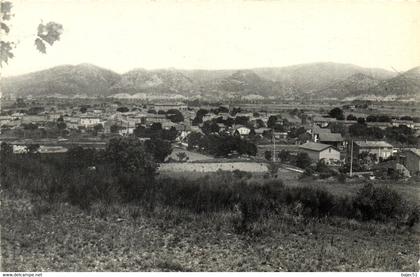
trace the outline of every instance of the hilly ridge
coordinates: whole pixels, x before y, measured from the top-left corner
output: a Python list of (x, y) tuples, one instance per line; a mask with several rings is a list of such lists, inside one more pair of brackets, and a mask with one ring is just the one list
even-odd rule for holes
[(175, 95), (187, 97), (200, 96), (214, 98), (257, 96), (266, 97), (297, 97), (336, 98), (341, 99), (352, 96), (358, 96), (365, 97), (371, 95), (385, 97), (391, 95), (398, 97), (419, 97), (420, 77), (420, 67), (399, 74), (381, 69), (365, 68), (349, 64), (327, 63), (314, 63), (276, 68), (261, 68), (233, 70), (193, 70), (161, 69), (157, 70), (135, 69), (123, 74), (119, 74), (93, 65), (85, 64), (59, 66), (45, 70), (14, 77), (9, 77), (2, 80), (2, 88), (3, 95), (27, 96), (31, 95), (35, 97), (43, 96), (82, 97), (107, 97), (115, 95), (131, 97), (138, 95), (142, 97), (165, 95)]
[(40, 96), (49, 96), (53, 95), (60, 96), (74, 96), (78, 95), (85, 96), (94, 96), (111, 94), (110, 87), (121, 80), (120, 74), (89, 64), (81, 64), (76, 66), (70, 65), (64, 65), (55, 67), (48, 69), (15, 77), (3, 78), (1, 88), (4, 95), (12, 93), (18, 96), (26, 96), (30, 95), (35, 97)]
[(386, 80), (381, 81), (378, 85), (368, 90), (367, 92), (376, 95), (380, 95), (384, 93), (387, 95), (412, 96), (416, 96), (419, 97), (420, 91), (420, 67), (415, 67), (405, 72), (401, 73), (394, 77)]
[(188, 94), (194, 89), (193, 81), (182, 73), (175, 70), (156, 70), (148, 71), (144, 69), (135, 69), (137, 70), (132, 70), (122, 75), (120, 81), (112, 86), (110, 90), (115, 93), (127, 93), (131, 94), (140, 93), (150, 93), (154, 94), (165, 93), (173, 93)]

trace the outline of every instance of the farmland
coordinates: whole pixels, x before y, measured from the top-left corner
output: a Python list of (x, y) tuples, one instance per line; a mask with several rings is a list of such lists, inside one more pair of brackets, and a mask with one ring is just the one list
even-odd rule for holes
[(269, 171), (265, 163), (247, 162), (222, 162), (224, 163), (216, 162), (208, 162), (204, 163), (192, 162), (190, 163), (166, 163), (161, 165), (159, 169), (162, 172), (168, 171), (173, 172), (202, 172), (204, 173), (222, 171), (229, 171), (240, 170), (248, 172), (259, 173), (263, 173)]
[(205, 155), (195, 152), (186, 150), (178, 147), (174, 147), (170, 156), (168, 157), (176, 160), (178, 159), (177, 154), (180, 153), (185, 153), (188, 158), (188, 161), (192, 162), (194, 161), (198, 161), (209, 160), (214, 159), (210, 156)]

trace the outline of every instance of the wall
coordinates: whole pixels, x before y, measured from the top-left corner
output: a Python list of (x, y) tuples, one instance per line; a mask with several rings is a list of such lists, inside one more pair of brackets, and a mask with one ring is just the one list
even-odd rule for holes
[(332, 148), (329, 148), (322, 151), (321, 151), (320, 155), (320, 159), (331, 160), (340, 160), (340, 152)]
[(382, 148), (359, 148), (358, 151), (359, 155), (360, 154), (363, 152), (368, 152), (372, 154), (375, 154), (379, 160), (379, 157), (383, 157), (381, 158), (385, 159), (389, 157), (392, 156), (392, 149)]
[(307, 153), (312, 160), (316, 161), (320, 160), (320, 152), (316, 151), (314, 151), (306, 149), (301, 149), (300, 151), (304, 153)]
[(415, 154), (411, 152), (407, 152), (406, 168), (409, 170), (412, 175), (417, 174), (419, 171), (420, 173), (420, 157)]

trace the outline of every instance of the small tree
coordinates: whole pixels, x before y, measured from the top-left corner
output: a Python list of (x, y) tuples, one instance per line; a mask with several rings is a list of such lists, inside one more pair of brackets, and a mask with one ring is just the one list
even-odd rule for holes
[(29, 154), (34, 154), (38, 153), (40, 146), (39, 144), (30, 144), (26, 146), (27, 149)]
[(118, 138), (114, 138), (109, 141), (105, 150), (105, 161), (113, 166), (117, 173), (119, 172), (132, 173), (149, 176), (154, 175), (156, 169), (156, 165), (151, 157), (150, 152), (147, 151), (143, 145), (137, 138), (133, 137), (129, 137), (125, 138), (120, 137)]
[(179, 162), (183, 162), (188, 160), (189, 158), (185, 152), (180, 152), (176, 154), (177, 158), (178, 158)]
[(271, 161), (272, 159), (272, 152), (268, 150), (266, 152), (265, 150), (264, 156), (266, 160)]
[(0, 152), (2, 157), (6, 157), (12, 154), (13, 152), (13, 146), (5, 142), (2, 142), (0, 147)]
[(166, 114), (167, 114), (167, 118), (171, 120), (171, 122), (177, 123), (182, 122), (184, 121), (184, 117), (180, 111), (176, 109), (171, 109), (169, 110), (168, 110)]
[(119, 107), (118, 109), (117, 107), (117, 112), (119, 112), (124, 113), (129, 112), (129, 108), (125, 107)]
[(98, 124), (94, 126), (94, 131), (96, 135), (97, 133), (102, 131), (103, 129), (103, 125), (102, 124)]
[(268, 162), (268, 169), (272, 177), (278, 177), (276, 176), (280, 167), (280, 165), (279, 164), (274, 162), (270, 162), (269, 164)]
[(289, 161), (291, 156), (289, 151), (288, 151), (284, 149), (280, 151), (278, 155), (278, 156), (282, 162), (286, 162)]
[(301, 168), (305, 168), (311, 165), (312, 162), (308, 154), (303, 152), (302, 152), (298, 154), (296, 158), (296, 165)]
[(114, 126), (113, 124), (110, 128), (110, 132), (113, 133), (118, 133), (120, 129), (120, 127), (119, 126), (114, 124)]
[(200, 133), (196, 132), (191, 132), (186, 138), (188, 145), (188, 149), (192, 149), (199, 146), (201, 141), (203, 137), (204, 136)]
[(60, 133), (60, 136), (64, 136), (62, 135), (65, 134), (64, 132), (67, 127), (66, 123), (65, 123), (61, 121), (59, 122), (57, 122), (57, 127)]
[(330, 109), (329, 116), (337, 119), (338, 120), (344, 120), (344, 115), (343, 110), (337, 107), (336, 107), (331, 110)]
[(152, 138), (154, 139), (147, 140), (145, 143), (145, 150), (153, 156), (155, 161), (158, 162), (164, 162), (166, 158), (166, 157), (170, 155), (172, 151), (171, 143), (168, 141), (163, 140), (158, 138)]
[(400, 195), (395, 191), (387, 187), (375, 187), (371, 184), (367, 184), (362, 188), (360, 189), (356, 196), (354, 200), (354, 205), (356, 209), (357, 209), (362, 220), (370, 220), (372, 219), (382, 221), (386, 221), (395, 217), (404, 212), (403, 207), (403, 201)]
[(350, 113), (347, 117), (347, 120), (352, 121), (356, 121), (357, 119), (357, 117), (351, 114)]
[(267, 122), (267, 127), (270, 128), (274, 128), (277, 122), (277, 117), (272, 115), (273, 116), (270, 116)]
[(220, 129), (218, 125), (213, 121), (205, 121), (201, 129), (204, 133), (208, 135), (212, 133), (216, 133), (219, 132)]
[(67, 126), (66, 123), (65, 123), (61, 121), (57, 122), (57, 127), (59, 130), (63, 130), (66, 129)]

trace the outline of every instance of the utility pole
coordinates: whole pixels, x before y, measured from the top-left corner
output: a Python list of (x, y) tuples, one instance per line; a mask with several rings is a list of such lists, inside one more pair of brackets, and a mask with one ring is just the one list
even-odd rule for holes
[(275, 142), (275, 138), (274, 129), (272, 129), (272, 133), (273, 147), (273, 162), (276, 162), (276, 153)]
[(353, 169), (353, 140), (351, 140), (351, 146), (350, 161), (350, 177), (352, 177)]

